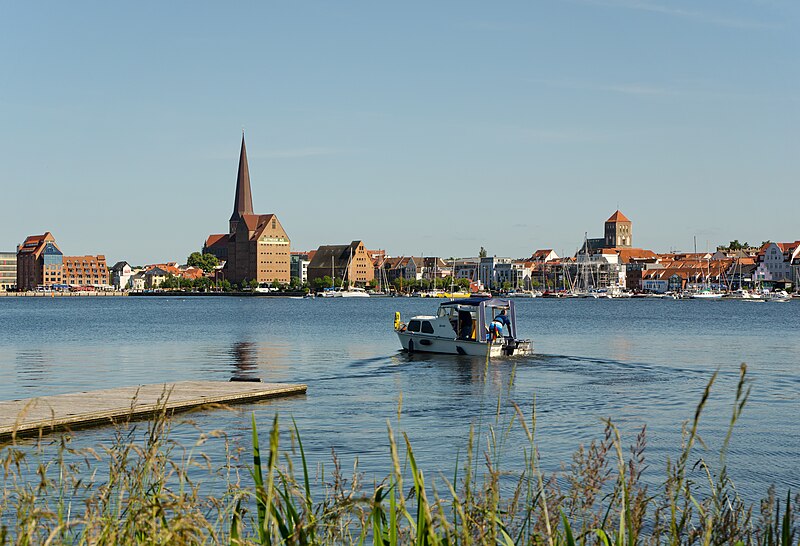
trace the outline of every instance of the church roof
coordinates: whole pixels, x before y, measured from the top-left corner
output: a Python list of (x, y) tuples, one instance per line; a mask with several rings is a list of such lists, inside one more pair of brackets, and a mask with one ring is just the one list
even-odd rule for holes
[(243, 133), (240, 154), (236, 190), (233, 212), (231, 218), (232, 221), (238, 219), (239, 216), (247, 214), (253, 214), (253, 207), (250, 180), (249, 169), (246, 152), (245, 139)]
[(609, 223), (624, 222), (631, 222), (627, 217), (618, 210), (605, 222)]

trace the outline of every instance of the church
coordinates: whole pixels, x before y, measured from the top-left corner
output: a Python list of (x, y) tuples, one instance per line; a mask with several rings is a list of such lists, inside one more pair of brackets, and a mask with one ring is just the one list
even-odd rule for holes
[(202, 253), (210, 253), (226, 263), (222, 272), (225, 279), (233, 283), (255, 280), (260, 283), (271, 283), (275, 281), (288, 285), (290, 279), (290, 239), (275, 214), (254, 214), (252, 196), (244, 133), (242, 138), (233, 211), (229, 221), (229, 232), (225, 234), (214, 234), (207, 237)]

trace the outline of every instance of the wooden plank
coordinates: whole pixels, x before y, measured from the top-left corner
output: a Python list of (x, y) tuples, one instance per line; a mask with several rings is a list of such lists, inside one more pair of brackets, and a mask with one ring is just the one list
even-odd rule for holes
[(33, 436), (61, 430), (113, 424), (135, 419), (147, 418), (163, 410), (170, 414), (215, 404), (231, 405), (306, 393), (307, 386), (303, 384), (285, 384), (245, 382), (199, 381), (187, 381), (172, 383), (141, 385), (9, 401), (0, 401), (0, 440), (6, 440), (12, 437)]

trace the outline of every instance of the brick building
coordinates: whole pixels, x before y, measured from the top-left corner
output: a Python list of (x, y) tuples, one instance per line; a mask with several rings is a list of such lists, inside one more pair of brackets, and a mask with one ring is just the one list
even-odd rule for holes
[(109, 286), (109, 272), (104, 255), (90, 256), (63, 256), (63, 283), (73, 287), (82, 287), (86, 286), (100, 288), (104, 288)]
[(373, 260), (361, 241), (354, 241), (347, 245), (325, 245), (318, 248), (307, 268), (308, 281), (312, 283), (315, 279), (327, 276), (347, 280), (351, 284), (362, 287), (375, 279)]
[(229, 220), (229, 233), (209, 235), (203, 247), (203, 253), (211, 253), (226, 262), (221, 276), (233, 283), (254, 280), (260, 283), (270, 283), (276, 281), (286, 284), (290, 282), (290, 239), (275, 214), (254, 214), (253, 209), (250, 178), (244, 136), (243, 134), (242, 139), (233, 212)]
[(34, 290), (40, 287), (49, 288), (63, 285), (63, 254), (55, 243), (55, 239), (49, 231), (41, 235), (34, 235), (27, 237), (23, 243), (17, 247), (17, 272), (16, 279), (17, 289), (21, 291)]

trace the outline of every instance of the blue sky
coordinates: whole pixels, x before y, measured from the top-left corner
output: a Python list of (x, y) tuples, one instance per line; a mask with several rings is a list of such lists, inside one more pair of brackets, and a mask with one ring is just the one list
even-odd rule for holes
[(0, 250), (12, 250), (28, 235), (51, 230), (65, 254), (106, 254), (109, 260), (143, 263), (185, 259), (211, 233), (225, 232), (232, 207), (241, 131), (245, 127), (256, 213), (277, 213), (298, 251), (358, 239), (392, 254), (475, 255), (482, 245), (492, 254), (525, 257), (538, 247), (573, 253), (586, 233), (601, 237), (604, 220), (619, 207), (633, 222), (634, 244), (659, 251), (710, 247), (729, 241), (794, 240), (800, 238), (797, 211), (800, 156), (800, 2), (776, 0), (563, 0), (543, 2), (323, 2), (211, 3), (5, 2), (0, 10)]

